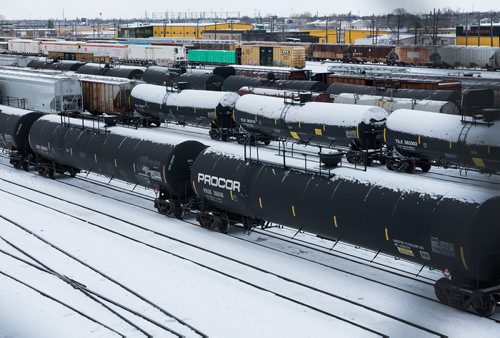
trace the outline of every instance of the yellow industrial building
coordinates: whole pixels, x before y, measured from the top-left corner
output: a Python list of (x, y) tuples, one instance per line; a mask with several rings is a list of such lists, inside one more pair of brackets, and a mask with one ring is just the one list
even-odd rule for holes
[(132, 25), (124, 25), (120, 26), (119, 37), (124, 38), (140, 38), (159, 37), (180, 38), (201, 39), (204, 30), (223, 30), (233, 30), (237, 31), (254, 29), (252, 24), (227, 22), (229, 23), (198, 23), (159, 23)]

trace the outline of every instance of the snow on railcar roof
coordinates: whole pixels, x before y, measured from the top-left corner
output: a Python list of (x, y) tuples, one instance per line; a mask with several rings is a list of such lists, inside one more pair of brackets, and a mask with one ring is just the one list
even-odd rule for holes
[[(459, 115), (451, 115), (424, 111), (404, 109), (400, 109), (393, 112), (389, 117), (387, 121), (387, 128), (393, 130), (410, 134), (424, 136), (455, 143), (460, 141), (460, 135), (465, 125), (462, 122), (462, 117)], [(473, 124), (470, 129), (466, 134), (466, 144), (473, 145), (486, 145), (500, 147), (500, 122), (497, 122), (490, 126), (482, 124)]]
[(387, 118), (388, 114), (384, 109), (374, 106), (362, 106), (346, 104), (335, 104), (320, 102), (309, 102), (303, 105), (295, 105), (290, 108), (286, 115), (287, 122), (302, 122), (341, 126), (356, 126), (362, 123), (368, 124), (372, 122), (384, 121)]
[(145, 101), (154, 103), (159, 104), (163, 104), (164, 98), (167, 93), (167, 89), (165, 86), (161, 86), (148, 84), (139, 84), (133, 88), (131, 92), (131, 96)]
[(0, 105), (0, 113), (2, 114), (11, 115), (22, 116), (29, 113), (38, 112), (33, 110), (29, 110), (13, 107), (4, 105)]
[(169, 92), (165, 102), (168, 105), (200, 108), (209, 109), (215, 109), (220, 104), (225, 107), (234, 107), (240, 96), (236, 93), (230, 92), (206, 91), (198, 90), (184, 90), (179, 92)]
[(163, 132), (165, 131), (150, 129), (139, 129), (117, 126), (107, 127), (104, 122), (95, 120), (62, 117), (58, 115), (46, 115), (38, 120), (48, 121), (54, 123), (61, 123), (62, 121), (67, 124), (70, 124), (75, 127), (85, 128), (106, 131), (113, 135), (118, 135), (135, 139), (157, 143), (175, 145), (188, 141), (185, 136), (168, 133)]

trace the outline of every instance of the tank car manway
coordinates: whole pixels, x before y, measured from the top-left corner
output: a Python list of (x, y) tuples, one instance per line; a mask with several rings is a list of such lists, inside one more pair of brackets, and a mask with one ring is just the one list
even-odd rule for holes
[[(364, 320), (360, 320), (360, 324), (350, 323), (356, 327), (366, 329), (370, 332), (382, 332), (399, 328), (404, 330), (411, 336), (413, 331), (416, 336), (431, 335), (446, 336), (426, 327), (428, 323), (421, 325), (413, 323), (413, 319), (403, 319), (399, 318), (395, 309), (388, 311), (383, 310), (333, 294), (329, 287), (320, 283), (315, 286), (307, 285), (299, 280), (305, 277), (289, 276), (283, 275), (283, 272), (276, 272), (271, 269), (245, 262), (235, 257), (235, 253), (222, 254), (219, 252), (211, 250), (191, 242), (196, 240), (192, 238), (188, 242), (185, 240), (173, 238), (167, 235), (162, 231), (157, 231), (146, 228), (139, 232), (145, 231), (150, 234), (144, 234), (140, 235), (134, 230), (135, 235), (127, 234), (124, 225), (130, 225), (136, 228), (142, 226), (113, 215), (101, 210), (109, 207), (101, 205), (99, 210), (93, 211), (111, 219), (105, 222), (106, 226), (112, 227), (111, 223), (117, 222), (123, 224), (118, 228), (121, 230), (110, 230), (114, 233), (138, 244), (147, 246), (161, 252), (171, 255), (173, 255), (179, 259), (188, 261), (204, 268), (222, 275), (227, 278), (235, 278), (241, 282), (259, 290), (265, 290), (272, 293), (276, 296), (329, 317), (343, 320), (346, 311), (354, 311), (351, 315), (355, 313), (358, 318), (366, 318), (369, 322), (381, 320), (386, 323), (393, 322), (390, 326), (384, 325), (378, 328), (382, 331), (377, 330), (373, 323), (368, 326), (361, 324)], [(226, 266), (231, 272), (226, 269), (222, 270), (209, 265), (198, 259), (194, 260), (192, 258), (162, 249), (148, 240), (152, 231), (156, 235), (161, 236), (162, 240), (174, 241), (191, 248), (210, 254), (207, 258), (211, 261), (216, 257), (224, 262), (224, 265), (234, 265), (233, 269)], [(263, 274), (263, 276), (272, 277), (272, 279), (265, 282), (256, 282), (253, 278), (238, 276), (237, 271), (241, 270), (243, 265), (247, 269), (254, 270), (258, 275)], [(322, 295), (321, 299), (326, 296), (325, 300), (318, 303), (310, 304), (310, 300), (297, 298), (296, 295), (301, 294), (306, 291), (311, 297), (315, 294)], [(37, 195), (37, 198), (33, 197), (30, 203), (37, 203), (41, 196), (47, 197), (47, 193), (31, 190), (31, 194)], [(65, 203), (71, 203), (76, 207), (92, 211), (90, 207), (84, 207), (73, 202), (70, 193)], [(49, 198), (54, 201), (56, 205), (60, 203), (55, 201), (65, 200), (53, 195)], [(88, 225), (97, 226), (104, 230), (104, 225), (91, 222), (87, 222)], [(66, 213), (70, 217), (75, 218), (76, 216)], [(342, 309), (342, 314), (338, 313), (338, 309)], [(295, 296), (290, 295), (292, 289)], [(59, 209), (54, 206), (51, 210)], [(21, 190), (26, 190), (30, 187), (26, 187)], [(64, 212), (58, 211), (58, 213), (64, 214)], [(278, 280), (272, 281), (275, 277)], [(386, 334), (380, 333), (383, 337)], [(436, 307), (435, 311), (439, 311)], [(258, 277), (259, 280), (263, 277)]]

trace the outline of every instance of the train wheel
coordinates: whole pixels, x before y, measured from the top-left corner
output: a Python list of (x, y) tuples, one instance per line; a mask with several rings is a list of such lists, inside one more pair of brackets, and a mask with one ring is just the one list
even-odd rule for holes
[(229, 223), (227, 219), (221, 219), (223, 218), (219, 219), (218, 230), (222, 233), (226, 234), (229, 230)]
[(54, 179), (55, 179), (55, 173), (56, 173), (54, 168), (47, 168), (48, 172), (48, 174), (49, 178)]
[(446, 278), (442, 278), (435, 282), (434, 288), (435, 294), (437, 298), (442, 304), (446, 305), (450, 305), (450, 294), (449, 290), (450, 286), (450, 281)]
[(416, 166), (414, 161), (412, 160), (408, 160), (406, 164), (406, 169), (405, 167), (406, 172), (411, 174), (415, 173)]
[(38, 165), (36, 168), (39, 175), (41, 176), (45, 176), (45, 170), (43, 166), (42, 165)]
[(28, 173), (29, 169), (29, 162), (25, 161), (24, 161), (22, 166), (24, 171), (27, 171)]
[(362, 161), (364, 165), (365, 164), (367, 166), (371, 166), (373, 162), (373, 158), (368, 156), (364, 157)]
[(172, 212), (171, 212), (174, 217), (181, 220), (183, 219), (184, 215), (185, 214), (184, 209), (180, 204), (176, 203), (175, 202), (172, 206)]
[(490, 316), (495, 313), (496, 309), (496, 301), (493, 295), (489, 294), (482, 294), (478, 296), (473, 298), (472, 303), (472, 307), (476, 313), (477, 313), (481, 316), (486, 317)]
[(245, 138), (245, 137), (241, 135), (237, 135), (236, 138), (238, 144), (244, 144), (246, 139)]
[(162, 214), (169, 216), (172, 214), (172, 206), (170, 202), (169, 201), (159, 200), (158, 203), (158, 211)]
[(421, 165), (420, 166), (421, 170), (424, 172), (428, 172), (431, 168), (431, 164), (429, 163), (425, 163)]
[(348, 151), (346, 155), (346, 158), (348, 162), (352, 164), (356, 164), (360, 163), (362, 159), (360, 155), (356, 152), (352, 151)]
[(214, 140), (218, 140), (220, 137), (220, 133), (219, 131), (215, 129), (211, 129), (209, 132), (209, 136)]

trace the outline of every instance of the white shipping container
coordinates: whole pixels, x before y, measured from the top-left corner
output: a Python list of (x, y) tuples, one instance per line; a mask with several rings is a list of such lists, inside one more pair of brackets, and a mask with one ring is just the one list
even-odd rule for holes
[(178, 46), (157, 46), (135, 45), (128, 45), (130, 59), (153, 60), (159, 63), (169, 63), (173, 62), (182, 61), (186, 59), (186, 52), (184, 47)]
[(8, 41), (8, 50), (13, 53), (17, 54), (36, 55), (40, 54), (41, 52), (41, 41), (30, 40), (22, 39), (14, 39)]

